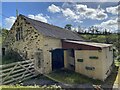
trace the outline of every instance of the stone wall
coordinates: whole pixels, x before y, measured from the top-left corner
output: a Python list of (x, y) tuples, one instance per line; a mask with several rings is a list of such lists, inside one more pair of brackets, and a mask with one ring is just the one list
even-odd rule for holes
[[(29, 59), (27, 60), (32, 59), (36, 60), (36, 57), (35, 52), (36, 52), (40, 50), (41, 50), (43, 54), (42, 58), (43, 56), (42, 66), (44, 73), (50, 73), (48, 72), (52, 71), (52, 65), (51, 61), (52, 59), (50, 50), (56, 49), (57, 48), (61, 48), (62, 44), (61, 46), (61, 40), (57, 38), (48, 37), (43, 35), (34, 28), (30, 23), (26, 22), (26, 20), (24, 18), (18, 17), (11, 29), (8, 36), (5, 41), (3, 45), (3, 47), (7, 50), (5, 51), (10, 50), (11, 50), (11, 49), (18, 52), (25, 60), (27, 59)], [(16, 30), (21, 27), (22, 27), (23, 35), (22, 39), (21, 39), (17, 41), (16, 38), (16, 32), (17, 34)], [(37, 65), (36, 67), (35, 65), (36, 69), (40, 69), (41, 68), (37, 68)], [(38, 70), (39, 72), (41, 71), (39, 70)]]
[[(11, 49), (17, 51), (19, 53), (21, 54), (19, 55), (23, 55), (24, 58), (28, 59), (32, 59), (34, 58), (33, 54), (34, 56), (34, 51), (37, 49), (42, 49), (43, 45), (42, 42), (43, 44), (43, 35), (42, 35), (36, 31), (34, 27), (30, 25), (31, 24), (25, 21), (25, 20), (20, 17), (18, 17), (11, 29), (8, 36), (5, 41), (3, 46), (4, 46), (6, 50)], [(22, 27), (23, 34), (23, 38), (22, 39), (17, 41), (16, 38), (16, 31), (18, 28)]]
[(62, 48), (61, 40), (56, 38), (48, 37), (44, 36), (44, 45), (43, 49), (44, 61), (44, 65), (45, 73), (48, 73), (52, 71), (52, 56), (51, 58), (52, 54), (52, 50), (59, 48)]

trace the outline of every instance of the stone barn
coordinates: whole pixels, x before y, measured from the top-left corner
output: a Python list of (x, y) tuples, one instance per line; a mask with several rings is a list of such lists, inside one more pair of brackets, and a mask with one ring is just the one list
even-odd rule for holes
[(26, 60), (34, 59), (35, 63), (35, 69), (40, 73), (49, 73), (53, 70), (63, 68), (69, 68), (67, 69), (73, 70), (77, 72), (85, 75), (92, 78), (103, 80), (108, 76), (112, 68), (113, 60), (113, 56), (112, 45), (107, 44), (103, 44), (87, 42), (79, 35), (75, 32), (68, 30), (55, 26), (35, 20), (29, 18), (25, 16), (20, 14), (17, 18), (15, 22), (11, 28), (8, 35), (5, 40), (3, 44), (3, 48), (2, 48), (4, 55), (8, 50), (12, 50), (17, 52)]

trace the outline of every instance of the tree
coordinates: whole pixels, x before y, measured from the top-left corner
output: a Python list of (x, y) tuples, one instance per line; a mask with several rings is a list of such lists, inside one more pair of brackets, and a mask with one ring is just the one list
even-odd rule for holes
[(90, 26), (92, 27), (89, 27), (89, 31), (93, 34), (97, 33), (95, 32), (98, 31), (98, 28), (94, 26)]
[(90, 28), (89, 26), (89, 31), (93, 34), (99, 34), (100, 33), (99, 28), (95, 26), (91, 26)]
[(100, 34), (100, 32), (97, 27), (96, 32), (98, 34)]
[(2, 34), (2, 41), (4, 41), (4, 40), (8, 34), (9, 32), (9, 30), (3, 28), (1, 32)]
[(64, 28), (68, 30), (71, 30), (72, 29), (72, 25), (70, 24), (66, 24)]

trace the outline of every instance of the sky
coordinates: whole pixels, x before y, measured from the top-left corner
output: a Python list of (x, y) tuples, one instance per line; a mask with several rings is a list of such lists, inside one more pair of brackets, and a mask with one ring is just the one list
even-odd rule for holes
[(2, 14), (1, 12), (2, 18), (0, 16), (0, 20), (2, 20), (2, 27), (8, 29), (10, 29), (14, 22), (16, 18), (16, 10), (18, 10), (18, 14), (22, 14), (30, 18), (41, 21), (47, 23), (64, 28), (65, 25), (67, 24), (71, 24), (73, 30), (78, 30), (78, 26), (79, 27), (86, 29), (90, 27), (91, 26), (96, 26), (100, 28), (102, 30), (106, 29), (115, 32), (117, 29), (118, 31), (118, 21), (117, 23), (118, 15), (118, 8), (119, 6), (117, 2), (2, 2)]

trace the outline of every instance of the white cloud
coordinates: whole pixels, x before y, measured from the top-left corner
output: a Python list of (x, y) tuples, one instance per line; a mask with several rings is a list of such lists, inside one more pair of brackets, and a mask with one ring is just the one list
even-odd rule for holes
[(101, 10), (96, 11), (96, 16), (94, 17), (98, 20), (103, 20), (107, 18), (108, 16), (105, 12), (104, 14), (104, 10), (101, 9)]
[(52, 5), (48, 7), (48, 11), (53, 13), (62, 12), (59, 14), (61, 14), (68, 20), (73, 20), (73, 22), (77, 22), (82, 23), (81, 19), (80, 21), (80, 16), (75, 13), (74, 11), (69, 8), (63, 7), (64, 6), (60, 7), (56, 6), (53, 4)]
[(80, 15), (80, 13), (85, 13), (87, 10), (87, 5), (78, 4), (76, 5), (76, 9)]
[(84, 19), (87, 18), (93, 19), (96, 20), (103, 20), (107, 18), (108, 17), (106, 13), (104, 12), (106, 11), (101, 8), (100, 9), (100, 5), (99, 8), (96, 9), (92, 8), (88, 8), (87, 5), (79, 4), (77, 4), (76, 7), (77, 14), (78, 14), (84, 18)]
[(62, 13), (64, 17), (65, 15), (66, 19), (75, 20), (72, 22), (77, 22), (81, 23), (83, 22), (79, 19), (81, 19), (79, 15), (78, 15), (73, 11), (69, 8), (65, 8), (67, 9), (62, 9)]
[(66, 17), (66, 19), (74, 20), (74, 22), (78, 22), (84, 19), (88, 19), (89, 17), (89, 19), (98, 20), (103, 20), (107, 18), (109, 16), (104, 12), (106, 11), (101, 8), (100, 9), (100, 5), (97, 9), (91, 8), (90, 8), (86, 5), (82, 4), (78, 4), (72, 3), (74, 4), (70, 3), (67, 3), (65, 4), (61, 7), (55, 6), (53, 3), (52, 5), (48, 7), (48, 10), (53, 13), (59, 12), (63, 13), (61, 14)]
[[(33, 19), (47, 23), (49, 21), (47, 19), (51, 18), (49, 16), (45, 16), (42, 14), (40, 14), (34, 15), (31, 14), (27, 16), (32, 19)], [(12, 16), (8, 17), (10, 18), (5, 18), (5, 27), (3, 27), (9, 30), (12, 26), (16, 19), (16, 17)]]
[(48, 11), (52, 12), (53, 13), (62, 12), (59, 14), (62, 14), (66, 19), (73, 20), (73, 22), (78, 22), (82, 23), (82, 20), (85, 19), (101, 20), (103, 20), (107, 18), (108, 17), (107, 13), (104, 12), (106, 11), (101, 8), (100, 9), (100, 4), (99, 7), (97, 9), (91, 8), (90, 9), (87, 5), (75, 3), (64, 3), (62, 6), (62, 7), (55, 6), (53, 3), (52, 5), (48, 7)]
[(118, 14), (118, 9), (120, 6), (119, 4), (118, 6), (110, 7), (106, 8), (106, 11), (109, 13), (111, 13), (115, 15)]
[(5, 18), (5, 28), (9, 30), (12, 26), (16, 19), (16, 17), (12, 16), (8, 17), (10, 18)]
[(48, 21), (47, 20), (48, 16), (43, 16), (43, 14), (32, 15), (30, 14), (27, 16), (32, 19), (33, 19), (47, 23)]
[(72, 18), (75, 16), (75, 13), (71, 10), (68, 8), (64, 10), (62, 10), (62, 12), (64, 16), (68, 16)]
[(61, 10), (59, 7), (53, 4), (52, 5), (48, 7), (48, 11), (54, 13), (62, 11)]
[(108, 21), (102, 23), (101, 25), (105, 25), (103, 26), (107, 25), (111, 26), (116, 25), (118, 24), (117, 19), (118, 18), (112, 20), (108, 20)]
[(113, 19), (105, 21), (98, 25), (94, 25), (102, 29), (107, 29), (114, 32), (118, 30), (118, 18), (114, 19)]
[(77, 16), (73, 11), (68, 8), (64, 9), (66, 10), (63, 9), (62, 12), (65, 17), (68, 17), (72, 19), (78, 19), (80, 17), (77, 17)]

